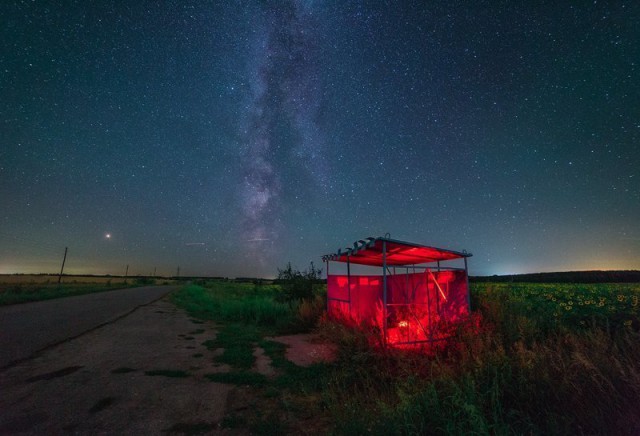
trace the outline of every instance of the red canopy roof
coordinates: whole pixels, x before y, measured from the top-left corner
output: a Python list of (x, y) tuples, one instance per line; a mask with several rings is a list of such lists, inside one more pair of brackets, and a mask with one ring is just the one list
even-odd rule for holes
[(351, 262), (349, 263), (377, 266), (383, 266), (383, 249), (386, 248), (386, 264), (391, 266), (406, 265), (413, 265), (462, 258), (471, 256), (471, 253), (459, 252), (417, 244), (380, 237), (381, 238), (369, 238), (354, 243), (354, 248), (350, 248), (345, 250), (340, 250), (336, 253), (323, 256), (323, 261)]

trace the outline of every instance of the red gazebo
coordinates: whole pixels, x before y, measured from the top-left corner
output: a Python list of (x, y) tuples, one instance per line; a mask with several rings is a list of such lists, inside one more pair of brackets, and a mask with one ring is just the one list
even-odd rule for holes
[[(466, 318), (470, 312), (467, 258), (472, 255), (464, 251), (460, 252), (395, 240), (385, 237), (358, 240), (352, 247), (322, 257), (326, 265), (327, 276), (328, 316), (353, 324), (366, 325), (379, 328), (385, 344), (401, 346), (439, 341), (447, 337), (450, 326)], [(351, 271), (351, 265), (365, 265), (374, 268), (374, 275), (354, 275)], [(346, 263), (346, 274), (330, 274), (330, 266), (332, 262)]]

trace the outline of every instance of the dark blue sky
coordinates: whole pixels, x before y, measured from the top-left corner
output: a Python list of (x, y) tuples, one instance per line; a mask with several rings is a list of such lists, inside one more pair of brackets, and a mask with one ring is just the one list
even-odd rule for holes
[(358, 239), (390, 233), (392, 238), (471, 252), (472, 275), (583, 269), (640, 269), (640, 2), (595, 2), (578, 6), (572, 2), (379, 2), (327, 1), (204, 2), (10, 1), (0, 4), (0, 272), (55, 272), (68, 245), (67, 272), (123, 274), (128, 264), (130, 274), (174, 274), (179, 265), (183, 275), (271, 276), (288, 261), (301, 268)]

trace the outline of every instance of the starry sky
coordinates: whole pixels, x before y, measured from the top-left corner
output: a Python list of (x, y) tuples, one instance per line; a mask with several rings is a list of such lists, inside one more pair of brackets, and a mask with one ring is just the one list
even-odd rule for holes
[(595, 269), (640, 269), (640, 2), (490, 1), (192, 1), (4, 1), (0, 2), (0, 260), (0, 273), (58, 272), (65, 246), (70, 248), (64, 272), (82, 274), (130, 274), (189, 275), (270, 277), (289, 261), (299, 269), (364, 237), (390, 234), (392, 238), (474, 253), (468, 264), (473, 275)]

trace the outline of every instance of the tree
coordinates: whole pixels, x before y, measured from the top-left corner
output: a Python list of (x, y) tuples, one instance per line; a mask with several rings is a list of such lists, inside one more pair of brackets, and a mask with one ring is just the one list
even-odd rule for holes
[(290, 302), (305, 300), (311, 300), (313, 297), (313, 285), (321, 280), (322, 269), (316, 268), (313, 262), (311, 262), (309, 268), (301, 272), (302, 271), (292, 268), (290, 261), (284, 269), (278, 269), (278, 276), (275, 282), (281, 286), (282, 292), (280, 300)]

